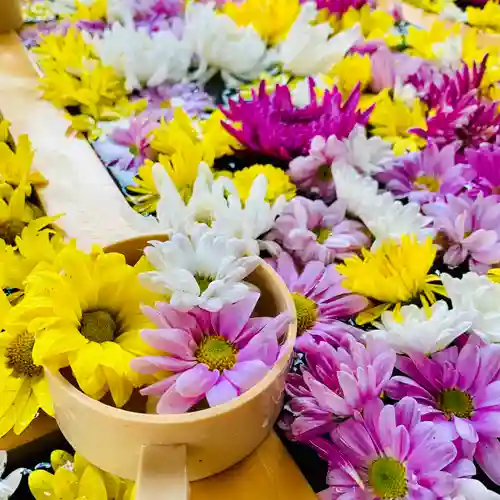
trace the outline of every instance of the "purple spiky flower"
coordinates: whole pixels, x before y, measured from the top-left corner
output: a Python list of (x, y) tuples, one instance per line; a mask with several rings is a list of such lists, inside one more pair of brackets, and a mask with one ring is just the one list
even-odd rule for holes
[(331, 90), (325, 91), (323, 98), (319, 101), (316, 95), (314, 79), (309, 78), (310, 104), (300, 108), (293, 104), (290, 89), (285, 85), (277, 85), (275, 91), (269, 95), (266, 91), (266, 83), (262, 81), (258, 91), (252, 91), (252, 98), (247, 101), (240, 96), (237, 101), (230, 101), (228, 109), (222, 109), (229, 122), (222, 122), (224, 128), (249, 150), (255, 153), (287, 162), (301, 155), (307, 156), (312, 139), (317, 136), (327, 138), (333, 135), (340, 139), (345, 139), (357, 124), (365, 125), (373, 107), (363, 111), (358, 110), (360, 95), (359, 84), (344, 103), (340, 92), (335, 85)]
[(470, 192), (474, 193), (481, 192), (485, 195), (496, 195), (500, 194), (500, 145), (496, 144), (482, 144), (476, 149), (466, 149), (465, 156), (467, 161), (476, 174), (473, 188)]
[(323, 9), (327, 9), (330, 14), (340, 17), (350, 9), (352, 8), (356, 10), (361, 9), (364, 5), (368, 3), (373, 3), (368, 0), (316, 0), (316, 5), (319, 10)]

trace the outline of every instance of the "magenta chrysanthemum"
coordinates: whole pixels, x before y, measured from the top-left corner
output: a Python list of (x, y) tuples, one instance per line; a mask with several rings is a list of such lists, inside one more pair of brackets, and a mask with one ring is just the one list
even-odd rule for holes
[(282, 313), (273, 318), (263, 317), (251, 317), (259, 297), (259, 293), (250, 293), (246, 298), (234, 304), (227, 305), (217, 312), (209, 312), (197, 307), (185, 313), (166, 303), (156, 303), (156, 309), (145, 308), (144, 312), (158, 327), (154, 330), (141, 331), (142, 338), (149, 344), (165, 354), (137, 358), (132, 361), (132, 366), (137, 372), (153, 374), (165, 370), (174, 374), (142, 390), (142, 394), (160, 396), (157, 408), (158, 413), (183, 413), (205, 398), (210, 406), (221, 404), (237, 397), (260, 381), (273, 366), (279, 356), (279, 341), (285, 332), (291, 320), (289, 313)]
[(319, 261), (308, 262), (302, 272), (299, 274), (291, 256), (285, 252), (281, 252), (276, 261), (271, 260), (271, 264), (282, 278), (290, 291), (296, 307), (298, 332), (299, 336), (296, 342), (296, 348), (299, 350), (308, 343), (310, 338), (317, 340), (327, 340), (341, 336), (354, 328), (338, 320), (349, 319), (368, 306), (368, 302), (366, 298), (352, 293), (341, 286), (341, 282), (345, 279), (339, 274), (334, 265), (326, 265)]
[(277, 85), (275, 91), (269, 95), (266, 91), (266, 83), (262, 81), (258, 91), (252, 91), (252, 98), (247, 101), (240, 96), (238, 101), (229, 101), (229, 109), (221, 109), (230, 122), (222, 122), (227, 131), (248, 149), (255, 153), (285, 161), (289, 161), (296, 157), (307, 154), (314, 137), (319, 136), (326, 138), (333, 135), (340, 139), (346, 138), (357, 124), (366, 125), (372, 107), (362, 112), (358, 110), (360, 95), (359, 84), (343, 104), (341, 92), (334, 86), (331, 91), (327, 90), (320, 102), (316, 96), (314, 79), (310, 78), (309, 82), (311, 103), (303, 107), (294, 106), (289, 88), (285, 85)]
[(318, 9), (327, 9), (330, 14), (334, 15), (341, 16), (345, 13), (351, 8), (358, 10), (364, 5), (371, 2), (368, 0), (316, 0), (316, 4)]
[(327, 478), (331, 500), (378, 500), (382, 499), (421, 500), (436, 500), (445, 498), (452, 493), (455, 486), (455, 478), (444, 469), (452, 463), (458, 453), (454, 444), (431, 423), (422, 421), (422, 412), (415, 400), (407, 397), (394, 406), (384, 406), (380, 400), (373, 400), (366, 406), (362, 416), (357, 419), (350, 419), (336, 427), (331, 434), (334, 447), (329, 457), (329, 472)]
[(468, 165), (457, 164), (455, 160), (456, 146), (452, 143), (441, 150), (434, 144), (417, 153), (410, 153), (396, 159), (395, 163), (389, 168), (377, 175), (377, 179), (384, 184), (387, 189), (402, 199), (406, 197), (411, 201), (419, 203), (429, 202), (449, 194), (457, 194), (464, 190), (467, 184), (474, 176), (474, 172)]
[(429, 357), (417, 354), (411, 358), (399, 357), (397, 367), (407, 376), (395, 376), (387, 386), (387, 394), (397, 400), (409, 395), (418, 401), (425, 420), (431, 421), (438, 434), (449, 440), (461, 439), (469, 443), (477, 443), (475, 459), (492, 479), (500, 483), (500, 467), (497, 454), (494, 459), (494, 453), (500, 449), (497, 439), (500, 435), (500, 367), (498, 363), (500, 352), (500, 345), (480, 345), (477, 338), (472, 338), (460, 349), (456, 346), (450, 347)]
[(328, 207), (322, 200), (311, 200), (301, 197), (297, 197), (290, 201), (282, 213), (277, 219), (267, 238), (276, 241), (295, 257), (304, 263), (315, 259), (329, 264), (337, 259), (341, 260), (349, 256), (354, 252), (370, 244), (370, 239), (367, 235), (367, 230), (361, 222), (346, 219), (346, 206), (344, 202), (338, 200)]
[(289, 404), (289, 409), (293, 416), (290, 426), (293, 439), (302, 440), (331, 431), (337, 422), (354, 415), (358, 411), (362, 411), (369, 402), (379, 398), (392, 374), (396, 360), (396, 354), (384, 343), (377, 341), (369, 341), (366, 346), (357, 341), (352, 336), (345, 336), (336, 347), (327, 342), (309, 343), (304, 349), (306, 363), (307, 367), (303, 367), (300, 374), (289, 374), (287, 381), (287, 392), (292, 398)]
[(467, 149), (465, 152), (466, 159), (476, 174), (473, 191), (480, 191), (485, 195), (496, 195), (500, 194), (500, 146), (497, 144), (482, 144), (476, 149)]
[(452, 266), (460, 265), (467, 260), (471, 270), (484, 273), (494, 264), (500, 262), (500, 206), (496, 196), (484, 197), (481, 193), (474, 201), (465, 194), (458, 196), (449, 195), (443, 200), (428, 204), (423, 207), (424, 213), (433, 217), (433, 226), (443, 237), (446, 250), (443, 259), (446, 264)]

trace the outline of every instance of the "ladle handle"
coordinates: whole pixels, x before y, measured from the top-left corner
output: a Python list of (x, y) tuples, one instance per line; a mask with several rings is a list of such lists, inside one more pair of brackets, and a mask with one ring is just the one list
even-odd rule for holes
[(189, 500), (189, 483), (187, 473), (187, 468), (186, 445), (144, 445), (141, 450), (138, 475), (136, 485), (136, 500)]

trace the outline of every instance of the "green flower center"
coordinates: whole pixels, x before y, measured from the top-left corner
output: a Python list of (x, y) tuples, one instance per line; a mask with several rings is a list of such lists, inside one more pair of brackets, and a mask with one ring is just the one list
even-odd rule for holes
[(305, 331), (311, 328), (316, 323), (318, 310), (317, 304), (312, 300), (298, 293), (291, 293), (295, 305), (297, 318), (297, 326), (299, 335)]
[(312, 230), (313, 233), (317, 236), (317, 240), (316, 241), (321, 244), (322, 244), (330, 237), (332, 233), (330, 229), (326, 228), (318, 227)]
[(376, 496), (381, 499), (399, 499), (405, 497), (408, 490), (406, 476), (406, 470), (405, 465), (394, 459), (389, 457), (384, 457), (376, 460), (370, 464), (368, 471), (368, 482)]
[(238, 349), (230, 342), (221, 336), (206, 336), (201, 342), (195, 354), (195, 358), (201, 363), (207, 365), (210, 370), (219, 370), (220, 372), (232, 369), (236, 363), (236, 356)]
[(212, 277), (209, 277), (201, 275), (197, 275), (195, 276), (196, 282), (197, 282), (200, 289), (200, 295), (204, 293), (212, 282), (213, 281), (214, 281)]
[(80, 325), (80, 331), (82, 335), (90, 341), (100, 343), (114, 340), (118, 330), (116, 321), (111, 313), (105, 310), (95, 310), (93, 311), (88, 311), (83, 313)]
[(19, 220), (13, 219), (8, 221), (0, 227), (0, 235), (3, 240), (9, 245), (15, 245), (16, 236), (20, 236), (26, 224)]
[(455, 389), (450, 389), (442, 392), (438, 398), (438, 406), (446, 415), (449, 418), (456, 416), (460, 418), (471, 418), (474, 410), (472, 397), (468, 393)]
[(316, 173), (316, 176), (317, 180), (322, 181), (329, 181), (333, 179), (331, 168), (329, 165), (325, 164), (326, 165), (321, 165), (318, 169)]
[(420, 189), (425, 190), (432, 192), (438, 192), (440, 188), (439, 180), (431, 176), (422, 175), (417, 177), (414, 182), (414, 185)]
[(26, 331), (17, 335), (8, 345), (5, 352), (6, 364), (7, 367), (13, 370), (13, 375), (16, 377), (32, 378), (41, 375), (43, 371), (42, 367), (38, 366), (33, 363), (32, 353), (35, 341), (35, 335)]

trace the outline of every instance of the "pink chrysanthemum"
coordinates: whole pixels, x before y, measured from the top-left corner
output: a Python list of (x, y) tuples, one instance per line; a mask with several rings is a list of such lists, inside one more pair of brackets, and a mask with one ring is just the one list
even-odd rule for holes
[(475, 458), (486, 473), (496, 482), (500, 484), (500, 466), (498, 462), (500, 446), (497, 439), (500, 435), (500, 367), (498, 363), (500, 352), (500, 345), (480, 345), (477, 338), (472, 337), (460, 350), (457, 346), (450, 347), (429, 357), (418, 355), (398, 358), (397, 367), (407, 376), (395, 376), (387, 386), (387, 393), (393, 400), (409, 396), (417, 400), (425, 420), (431, 421), (439, 435), (450, 441), (460, 439), (473, 444), (477, 443)]
[(380, 400), (373, 400), (366, 406), (362, 416), (357, 419), (350, 419), (336, 427), (330, 434), (335, 447), (329, 457), (329, 471), (326, 482), (330, 485), (327, 498), (339, 500), (372, 500), (387, 499), (410, 500), (436, 500), (445, 498), (452, 493), (455, 486), (455, 478), (444, 469), (456, 458), (457, 451), (454, 445), (430, 422), (422, 422), (422, 412), (415, 400), (407, 397), (394, 406), (384, 406)]
[(365, 125), (373, 106), (362, 112), (358, 110), (360, 95), (359, 84), (343, 104), (342, 96), (337, 87), (326, 91), (320, 102), (316, 96), (314, 79), (310, 78), (309, 82), (311, 103), (303, 107), (294, 106), (289, 88), (285, 85), (277, 85), (275, 91), (269, 95), (266, 91), (266, 84), (262, 80), (258, 92), (252, 90), (252, 97), (249, 101), (239, 97), (238, 101), (229, 101), (229, 109), (221, 109), (230, 122), (222, 122), (225, 129), (250, 151), (257, 154), (282, 160), (287, 162), (301, 155), (307, 155), (312, 139), (317, 136), (327, 138), (333, 135), (340, 139), (346, 138), (357, 124)]
[(339, 321), (349, 319), (368, 306), (368, 300), (364, 297), (354, 294), (342, 287), (341, 283), (344, 278), (339, 274), (334, 265), (326, 265), (319, 261), (309, 261), (299, 275), (292, 257), (287, 253), (282, 251), (276, 261), (271, 259), (270, 263), (281, 277), (290, 291), (296, 307), (298, 332), (299, 337), (296, 342), (296, 347), (299, 351), (302, 346), (308, 344), (310, 338), (315, 340), (336, 338), (357, 329)]
[(276, 220), (274, 226), (266, 238), (276, 241), (287, 251), (303, 263), (313, 260), (318, 260), (328, 264), (336, 260), (341, 260), (349, 256), (353, 253), (370, 244), (370, 239), (367, 235), (368, 231), (362, 223), (346, 218), (346, 204), (339, 200), (328, 206), (321, 200), (311, 200), (301, 197), (297, 197), (290, 201), (282, 213)]
[(421, 204), (439, 199), (448, 194), (458, 194), (465, 189), (468, 183), (475, 175), (473, 170), (468, 165), (457, 164), (455, 160), (457, 145), (451, 144), (446, 146), (441, 150), (434, 144), (417, 153), (410, 153), (396, 159), (395, 163), (389, 168), (377, 175), (377, 179), (384, 184), (386, 188), (397, 196), (402, 198), (406, 197), (410, 200)]
[(299, 440), (306, 440), (316, 435), (324, 434), (332, 430), (339, 421), (352, 416), (358, 411), (362, 411), (371, 400), (379, 398), (392, 374), (396, 360), (396, 353), (379, 341), (369, 341), (366, 346), (357, 341), (352, 336), (345, 336), (336, 347), (327, 342), (311, 343), (304, 349), (306, 365), (302, 369), (300, 374), (289, 374), (286, 389), (291, 398), (288, 407), (293, 416), (289, 427), (293, 438)]
[(443, 259), (446, 264), (452, 266), (458, 266), (467, 260), (471, 270), (482, 273), (486, 272), (492, 265), (500, 262), (500, 207), (496, 196), (484, 197), (481, 193), (474, 201), (465, 194), (458, 196), (449, 195), (443, 200), (428, 204), (423, 207), (424, 213), (433, 217), (433, 226), (444, 238), (446, 249)]
[(500, 195), (500, 145), (496, 144), (482, 144), (476, 149), (466, 149), (465, 154), (466, 160), (471, 166), (476, 175), (472, 192), (481, 192), (485, 195)]
[(318, 9), (327, 9), (330, 14), (340, 17), (345, 13), (351, 8), (358, 10), (364, 5), (368, 3), (373, 3), (368, 0), (316, 0), (316, 4)]
[(132, 366), (137, 372), (153, 374), (165, 370), (174, 374), (142, 390), (143, 395), (160, 396), (157, 408), (158, 413), (184, 413), (205, 398), (210, 406), (221, 404), (235, 398), (258, 383), (273, 366), (279, 356), (279, 341), (284, 334), (291, 320), (289, 313), (282, 313), (273, 318), (263, 317), (251, 317), (259, 297), (259, 293), (250, 293), (246, 298), (234, 304), (227, 305), (215, 313), (196, 308), (184, 313), (167, 303), (156, 303), (156, 309), (145, 307), (144, 312), (158, 327), (154, 330), (141, 331), (142, 338), (157, 350), (163, 351), (164, 355), (140, 357), (132, 361)]

